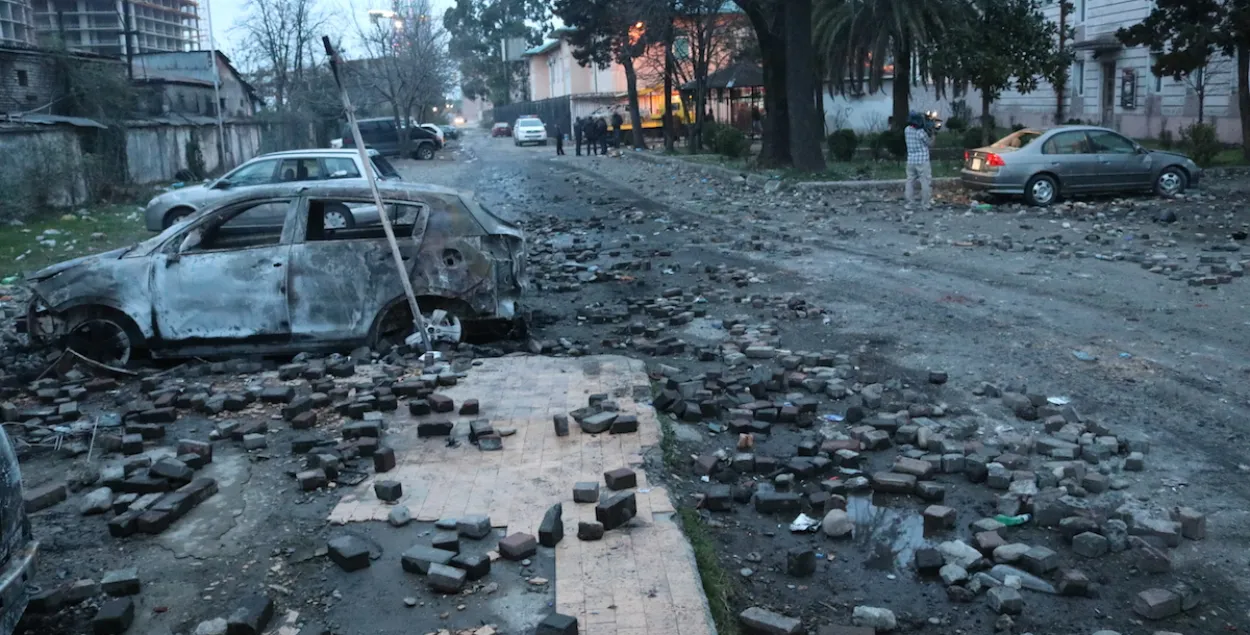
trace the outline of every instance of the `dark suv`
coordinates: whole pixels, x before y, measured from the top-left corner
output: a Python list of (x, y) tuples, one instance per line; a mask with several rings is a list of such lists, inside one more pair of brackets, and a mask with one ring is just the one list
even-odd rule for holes
[[(363, 141), (368, 148), (374, 149), (383, 155), (390, 156), (399, 155), (401, 151), (401, 132), (408, 135), (410, 156), (415, 159), (426, 160), (433, 159), (436, 152), (442, 148), (442, 144), (434, 133), (414, 124), (404, 128), (397, 128), (395, 119), (388, 117), (357, 120)], [(345, 124), (342, 129), (343, 148), (354, 147), (354, 138), (349, 127)]]

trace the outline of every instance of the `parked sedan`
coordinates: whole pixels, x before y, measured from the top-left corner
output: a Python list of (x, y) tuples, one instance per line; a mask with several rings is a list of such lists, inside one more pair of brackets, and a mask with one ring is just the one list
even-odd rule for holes
[[(160, 231), (192, 215), (197, 211), (245, 188), (282, 182), (299, 182), (361, 178), (362, 172), (359, 152), (354, 149), (313, 149), (265, 154), (254, 158), (221, 177), (161, 194), (149, 201), (144, 213), (146, 227), (150, 231)], [(374, 149), (367, 152), (378, 179), (399, 180), (400, 176), (393, 166)], [(333, 228), (354, 226), (357, 220), (346, 208), (341, 208), (327, 216), (327, 223)]]
[[(357, 346), (402, 341), (412, 329), (412, 315), (381, 223), (334, 229), (326, 226), (327, 211), (340, 207), (370, 209), (377, 215), (366, 180), (261, 185), (222, 200), (191, 218), (138, 245), (53, 265), (29, 277), (33, 294), (26, 322), (33, 342), (66, 347), (105, 364), (126, 364), (137, 350), (155, 357), (214, 356), (350, 349)], [(492, 214), (467, 193), (438, 187), (386, 181), (379, 186), (414, 288), (436, 341), (460, 341), (462, 319), (509, 325), (522, 314), (519, 305), (525, 285), (525, 245), (522, 230)]]
[(491, 137), (509, 137), (512, 135), (511, 126), (505, 122), (497, 122), (492, 126), (491, 133)]
[(989, 146), (965, 152), (965, 162), (961, 174), (962, 183), (966, 188), (1002, 195), (1022, 195), (1030, 205), (1047, 206), (1066, 195), (1078, 194), (1153, 191), (1160, 196), (1172, 196), (1199, 182), (1203, 172), (1193, 161), (1181, 154), (1148, 149), (1110, 129), (1091, 126), (1062, 126), (1044, 130), (1026, 129), (1015, 132)]

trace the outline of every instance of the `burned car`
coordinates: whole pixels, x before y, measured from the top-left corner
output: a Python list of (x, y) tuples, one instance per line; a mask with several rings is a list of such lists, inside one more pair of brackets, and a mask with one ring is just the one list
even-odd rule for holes
[[(53, 265), (28, 277), (33, 293), (26, 326), (33, 342), (60, 345), (101, 363), (123, 366), (139, 350), (157, 358), (326, 351), (403, 339), (412, 329), (411, 311), (367, 181), (356, 179), (257, 186), (218, 202), (155, 237), (134, 246)], [(523, 318), (519, 304), (526, 285), (524, 235), (518, 227), (495, 216), (466, 193), (433, 186), (380, 181), (379, 188), (422, 312), (435, 341), (459, 341), (464, 320), (507, 324)], [(350, 207), (358, 219), (374, 219), (348, 227), (328, 228), (327, 211)]]

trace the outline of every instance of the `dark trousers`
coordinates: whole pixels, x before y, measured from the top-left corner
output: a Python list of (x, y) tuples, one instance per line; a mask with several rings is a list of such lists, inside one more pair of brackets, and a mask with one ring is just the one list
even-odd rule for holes
[(556, 136), (556, 153), (558, 156), (565, 155), (564, 146), (564, 140), (562, 135)]
[(609, 139), (607, 134), (603, 134), (600, 139), (600, 154), (606, 155), (608, 152)]
[(581, 156), (581, 152), (583, 143), (583, 138), (581, 134), (575, 135), (575, 151), (577, 156)]

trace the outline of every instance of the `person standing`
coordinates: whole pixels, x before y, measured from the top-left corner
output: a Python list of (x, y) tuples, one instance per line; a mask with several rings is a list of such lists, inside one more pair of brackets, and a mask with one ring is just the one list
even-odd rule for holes
[(750, 112), (751, 120), (751, 125), (752, 135), (757, 137), (762, 136), (762, 113), (758, 105), (753, 105)]
[(623, 118), (619, 112), (614, 112), (611, 119), (611, 123), (614, 131), (613, 138), (613, 144), (615, 148), (620, 148), (622, 140), (622, 134)]
[(587, 145), (587, 156), (598, 155), (597, 149), (598, 145), (597, 138), (597, 131), (594, 117), (589, 117), (583, 120), (584, 134)]
[(913, 112), (909, 114), (908, 124), (904, 131), (907, 154), (905, 197), (905, 205), (909, 209), (913, 202), (916, 182), (920, 184), (920, 202), (923, 209), (930, 209), (931, 203), (932, 173), (930, 159), (930, 147), (933, 141), (926, 127), (924, 118), (921, 114)]
[(599, 118), (596, 123), (598, 137), (600, 143), (599, 147), (601, 155), (607, 155), (608, 151), (609, 137), (608, 122), (603, 118)]
[(581, 156), (582, 144), (583, 144), (584, 122), (582, 118), (578, 116), (573, 125), (573, 131), (575, 143), (575, 150), (576, 156)]
[(564, 150), (564, 139), (562, 127), (558, 122), (553, 125), (553, 132), (556, 144), (556, 152), (557, 156), (562, 156), (566, 154)]

